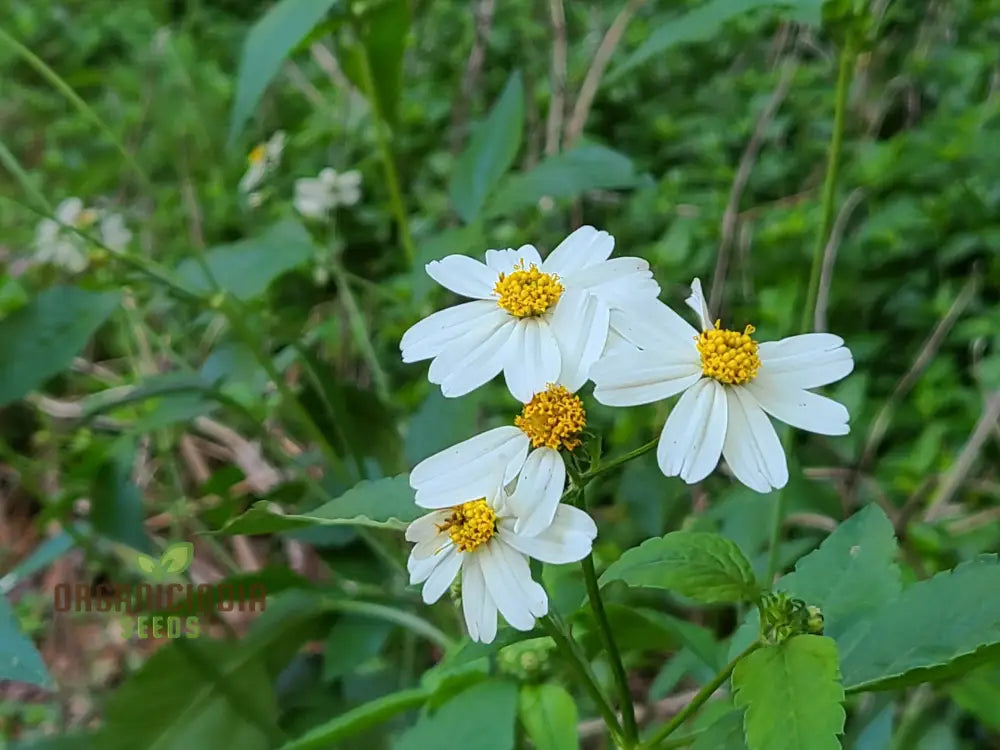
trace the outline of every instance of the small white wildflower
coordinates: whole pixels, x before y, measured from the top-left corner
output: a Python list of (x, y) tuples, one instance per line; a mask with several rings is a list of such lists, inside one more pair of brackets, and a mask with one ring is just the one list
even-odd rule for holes
[(240, 181), (238, 187), (240, 193), (246, 195), (251, 205), (260, 205), (260, 196), (254, 192), (262, 185), (266, 178), (274, 172), (280, 163), (284, 148), (286, 139), (284, 131), (278, 130), (265, 142), (260, 143), (248, 154), (248, 167)]
[(108, 213), (101, 218), (100, 225), (100, 234), (102, 243), (109, 249), (116, 252), (123, 252), (131, 240), (133, 235), (131, 231), (125, 226), (123, 218), (119, 213)]
[(56, 210), (56, 219), (46, 218), (40, 221), (36, 229), (34, 244), (36, 262), (53, 265), (74, 273), (82, 272), (88, 265), (85, 240), (64, 226), (68, 226), (84, 229), (92, 225), (97, 219), (97, 214), (94, 210), (85, 208), (81, 199), (73, 197), (61, 201)]
[(294, 202), (296, 210), (306, 218), (323, 219), (334, 209), (339, 206), (352, 206), (360, 200), (361, 173), (355, 169), (340, 173), (331, 168), (324, 168), (316, 178), (301, 178), (296, 180)]

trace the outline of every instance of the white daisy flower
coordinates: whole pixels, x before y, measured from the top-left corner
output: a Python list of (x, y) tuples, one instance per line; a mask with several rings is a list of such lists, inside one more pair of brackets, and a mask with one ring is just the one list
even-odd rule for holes
[(132, 233), (125, 225), (123, 217), (119, 214), (115, 213), (108, 213), (101, 218), (100, 225), (100, 229), (101, 241), (106, 247), (115, 252), (123, 252), (132, 238)]
[(481, 386), (503, 371), (509, 391), (524, 404), (549, 383), (558, 382), (575, 392), (587, 379), (590, 368), (605, 349), (613, 311), (621, 314), (637, 300), (654, 300), (660, 292), (645, 260), (625, 256), (609, 260), (615, 241), (609, 234), (586, 225), (573, 232), (542, 261), (535, 247), (526, 244), (516, 250), (487, 250), (484, 264), (463, 255), (452, 255), (426, 265), (426, 272), (445, 288), (475, 300), (439, 311), (416, 323), (403, 335), (400, 346), (404, 363), (431, 359), (428, 377), (448, 397), (459, 397)]
[(631, 326), (620, 330), (638, 349), (602, 358), (592, 369), (596, 400), (609, 406), (630, 406), (658, 401), (684, 392), (663, 426), (657, 452), (658, 465), (666, 476), (679, 476), (690, 484), (702, 480), (716, 467), (721, 453), (736, 478), (759, 493), (783, 487), (789, 479), (784, 451), (768, 415), (799, 429), (826, 435), (847, 435), (849, 414), (842, 404), (807, 390), (840, 380), (853, 370), (853, 356), (840, 337), (826, 333), (801, 334), (774, 342), (759, 343), (751, 337), (755, 330), (750, 324), (742, 332), (724, 329), (711, 323), (699, 280), (695, 278), (687, 304), (698, 313), (701, 325), (700, 334), (663, 303), (644, 304), (641, 314), (630, 316)]
[(295, 184), (294, 206), (299, 213), (308, 218), (325, 219), (330, 211), (339, 206), (348, 206), (356, 204), (360, 198), (361, 173), (355, 169), (340, 174), (332, 168), (324, 168), (316, 178), (299, 178)]
[(87, 244), (83, 237), (66, 228), (67, 226), (85, 229), (94, 224), (98, 217), (97, 212), (84, 206), (82, 200), (76, 197), (71, 197), (62, 201), (56, 208), (56, 219), (46, 218), (41, 220), (37, 226), (34, 240), (35, 258), (37, 262), (57, 266), (73, 273), (79, 273), (88, 267)]
[[(462, 607), (469, 633), (473, 640), (488, 643), (496, 636), (498, 611), (510, 625), (521, 631), (532, 630), (537, 618), (548, 614), (548, 602), (545, 590), (531, 578), (529, 558), (556, 564), (578, 561), (590, 553), (598, 529), (587, 513), (570, 505), (557, 503), (563, 488), (535, 470), (532, 459), (537, 453), (528, 459), (513, 491), (505, 489), (501, 469), (494, 467), (489, 471), (489, 492), (469, 494), (457, 502), (453, 494), (438, 496), (426, 495), (417, 503), (434, 511), (412, 522), (406, 532), (406, 540), (415, 543), (407, 563), (411, 584), (423, 584), (423, 600), (432, 604), (444, 594), (460, 571)], [(533, 536), (517, 531), (519, 519), (555, 496), (557, 507), (550, 523)]]
[(515, 524), (515, 531), (530, 536), (547, 527), (555, 515), (565, 481), (566, 470), (560, 449), (573, 450), (580, 444), (580, 435), (586, 425), (586, 415), (581, 399), (562, 385), (551, 384), (533, 397), (511, 425), (494, 428), (446, 449), (422, 461), (412, 469), (409, 482), (415, 491), (418, 504), (430, 497), (450, 499), (457, 503), (464, 497), (486, 494), (490, 489), (490, 467), (503, 465), (503, 481), (508, 484), (519, 474), (529, 474), (559, 491), (543, 497), (541, 502), (518, 517)]
[(286, 138), (284, 131), (278, 130), (265, 142), (259, 143), (248, 155), (248, 166), (238, 185), (240, 193), (247, 195), (252, 204), (255, 200), (259, 203), (260, 196), (254, 192), (278, 166), (282, 156)]

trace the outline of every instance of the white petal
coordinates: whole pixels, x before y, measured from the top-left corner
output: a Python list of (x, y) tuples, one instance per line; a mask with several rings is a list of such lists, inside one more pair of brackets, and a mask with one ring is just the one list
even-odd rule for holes
[(663, 351), (636, 351), (603, 357), (592, 367), (590, 375), (595, 384), (594, 397), (600, 403), (611, 406), (630, 406), (655, 402), (668, 398), (688, 388), (698, 382), (702, 376), (701, 362), (671, 360)]
[(474, 343), (476, 338), (459, 339), (447, 347), (432, 363), (428, 373), (428, 379), (432, 382), (438, 382), (433, 371), (437, 365), (442, 394), (447, 397), (458, 397), (470, 392), (494, 378), (501, 370), (507, 354), (507, 344), (515, 326), (515, 321), (509, 319), (479, 343)]
[(759, 354), (762, 365), (757, 377), (767, 380), (777, 379), (781, 386), (806, 389), (821, 386), (838, 381), (850, 373), (854, 366), (852, 354), (840, 337), (826, 333), (813, 333), (794, 336), (775, 342), (765, 342), (759, 345)]
[(475, 328), (494, 323), (498, 326), (507, 320), (507, 314), (494, 303), (489, 301), (473, 301), (454, 306), (434, 313), (413, 325), (404, 333), (400, 343), (403, 361), (407, 363), (435, 357), (451, 342)]
[(626, 340), (642, 349), (657, 349), (668, 348), (672, 350), (685, 351), (696, 360), (701, 359), (694, 344), (699, 333), (667, 305), (656, 299), (640, 300), (611, 311), (610, 324), (613, 330)]
[(610, 309), (595, 296), (584, 292), (570, 292), (562, 295), (549, 322), (560, 348), (562, 368), (557, 381), (571, 392), (577, 391), (588, 379), (590, 369), (604, 349), (609, 329)]
[(565, 466), (562, 458), (558, 451), (547, 447), (541, 447), (531, 452), (526, 460), (518, 478), (516, 489), (507, 499), (506, 510), (515, 516), (514, 532), (528, 536), (539, 533), (551, 523), (560, 501), (565, 484)]
[(727, 421), (726, 397), (722, 385), (710, 378), (704, 378), (684, 393), (665, 423), (657, 450), (657, 459), (662, 472), (667, 476), (679, 476), (690, 484), (704, 479), (716, 466), (719, 460), (726, 431)]
[(493, 295), (493, 288), (496, 282), (496, 274), (483, 263), (463, 255), (450, 255), (438, 261), (433, 261), (425, 266), (426, 272), (441, 285), (460, 295), (481, 299), (490, 299)]
[(660, 290), (658, 285), (652, 277), (648, 262), (640, 258), (620, 257), (592, 265), (564, 276), (563, 284), (567, 290), (585, 290), (595, 294), (611, 307), (616, 307), (634, 303), (638, 300), (656, 298)]
[(787, 463), (782, 446), (771, 422), (750, 394), (741, 387), (725, 388), (728, 406), (728, 425), (722, 454), (735, 477), (744, 484), (757, 492), (766, 493), (784, 487), (788, 479)]
[(497, 276), (501, 273), (508, 274), (514, 270), (515, 265), (519, 262), (520, 258), (518, 251), (511, 249), (488, 249), (485, 255), (486, 265), (495, 272)]
[(523, 403), (527, 403), (535, 393), (545, 390), (547, 384), (557, 381), (561, 366), (561, 357), (559, 347), (547, 321), (539, 318), (529, 317), (518, 320), (516, 324), (518, 330), (511, 338), (511, 345), (508, 349), (504, 367), (504, 374), (508, 388), (512, 395)]
[(692, 281), (691, 288), (691, 295), (685, 301), (698, 315), (702, 330), (705, 331), (715, 327), (710, 318), (708, 307), (702, 289), (700, 279), (696, 278)]
[(407, 561), (407, 569), (409, 573), (409, 579), (411, 584), (419, 584), (424, 582), (436, 569), (443, 558), (443, 555), (433, 555), (421, 557), (417, 557), (412, 550)]
[(433, 383), (440, 384), (457, 370), (460, 363), (468, 359), (476, 352), (481, 352), (481, 347), (506, 325), (511, 322), (510, 316), (502, 312), (498, 315), (495, 314), (478, 318), (475, 325), (468, 328), (461, 336), (450, 338), (430, 364), (428, 371), (428, 380)]
[(423, 542), (437, 537), (439, 533), (438, 525), (444, 522), (447, 517), (448, 513), (444, 511), (436, 511), (424, 515), (416, 519), (409, 524), (405, 532), (405, 537), (406, 541), (417, 543)]
[(543, 562), (561, 564), (579, 561), (591, 552), (593, 542), (597, 534), (597, 528), (592, 518), (584, 511), (566, 504), (560, 504), (551, 524), (541, 532), (533, 536), (516, 533), (509, 521), (502, 522), (499, 528), (501, 539), (515, 549)]
[(423, 601), (428, 604), (436, 602), (447, 589), (454, 580), (462, 564), (463, 555), (455, 547), (451, 547), (441, 553), (441, 560), (425, 582), (422, 594)]
[(785, 423), (810, 432), (827, 435), (846, 435), (849, 431), (849, 413), (843, 405), (833, 400), (805, 390), (782, 387), (778, 381), (762, 380), (758, 377), (744, 386), (767, 413)]
[(530, 440), (520, 429), (511, 425), (493, 429), (444, 450), (419, 463), (412, 471), (409, 478), (410, 484), (416, 491), (416, 504), (425, 507), (425, 502), (433, 502), (435, 507), (456, 505), (469, 500), (494, 495), (499, 484), (507, 484), (515, 477), (523, 465), (529, 449)]
[(70, 197), (62, 201), (57, 207), (55, 213), (57, 219), (62, 224), (74, 225), (78, 216), (83, 210), (83, 203), (81, 199), (77, 197)]
[(499, 611), (511, 626), (522, 631), (530, 630), (534, 626), (536, 617), (544, 616), (548, 610), (547, 599), (544, 589), (531, 578), (528, 558), (507, 545), (496, 537), (477, 551), (487, 589)]
[(569, 235), (547, 256), (541, 268), (544, 272), (565, 275), (608, 259), (613, 251), (615, 240), (608, 232), (596, 230), (593, 226), (582, 226)]
[(470, 637), (474, 641), (489, 643), (495, 638), (497, 626), (497, 610), (487, 590), (480, 564), (480, 555), (476, 553), (465, 554), (463, 561), (461, 594), (463, 611)]

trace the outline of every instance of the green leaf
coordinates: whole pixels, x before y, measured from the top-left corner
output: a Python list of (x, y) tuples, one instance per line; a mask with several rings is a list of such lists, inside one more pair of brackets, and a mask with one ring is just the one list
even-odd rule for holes
[(405, 711), (418, 707), (427, 701), (432, 693), (431, 689), (417, 688), (386, 695), (355, 708), (323, 724), (313, 728), (300, 737), (281, 746), (279, 750), (326, 750), (334, 746), (334, 742), (363, 731)]
[(350, 672), (379, 654), (394, 626), (390, 622), (363, 617), (346, 616), (339, 619), (331, 630), (327, 638), (324, 656), (323, 673), (324, 680), (332, 681)]
[(846, 715), (843, 707), (844, 691), (839, 681), (837, 647), (833, 639), (823, 636), (799, 635), (777, 646), (765, 646), (749, 654), (737, 664), (732, 676), (735, 704), (746, 709), (744, 716), (745, 736), (749, 750), (839, 750), (841, 746), (837, 738), (843, 731)]
[(460, 693), (440, 707), (434, 714), (421, 718), (416, 725), (402, 735), (394, 746), (394, 750), (425, 750), (446, 745), (467, 750), (514, 750), (514, 733), (518, 696), (516, 684), (507, 681), (495, 680), (481, 683)]
[[(215, 247), (207, 251), (205, 260), (214, 279), (222, 289), (244, 300), (256, 297), (264, 293), (272, 282), (281, 275), (312, 260), (316, 251), (311, 236), (298, 221), (287, 219), (272, 226), (261, 235), (234, 243)], [(188, 258), (177, 267), (176, 272), (181, 282), (193, 293), (204, 294), (214, 291), (214, 287), (196, 258)]]
[(794, 572), (780, 579), (776, 589), (789, 593), (811, 605), (820, 606), (825, 620), (825, 634), (837, 639), (854, 623), (868, 616), (886, 602), (897, 597), (901, 587), (899, 569), (894, 563), (897, 547), (892, 524), (877, 505), (871, 504), (838, 526), (819, 548), (799, 560)]
[(144, 510), (141, 493), (131, 478), (134, 451), (129, 444), (125, 450), (117, 452), (101, 465), (94, 477), (90, 518), (95, 530), (106, 538), (129, 546), (137, 550), (150, 550), (151, 546), (144, 524)]
[(252, 27), (245, 41), (237, 75), (235, 100), (230, 118), (229, 137), (231, 142), (237, 136), (257, 105), (267, 86), (279, 71), (284, 60), (292, 51), (324, 17), (337, 0), (280, 0), (262, 17)]
[(662, 54), (675, 45), (711, 39), (727, 21), (755, 9), (764, 8), (791, 10), (796, 19), (816, 25), (820, 24), (820, 10), (823, 0), (711, 0), (686, 13), (664, 19), (661, 25), (634, 51), (616, 68), (605, 77), (605, 83), (613, 82), (633, 69)]
[(1000, 650), (1000, 597), (992, 594), (1000, 590), (1000, 566), (996, 555), (986, 555), (907, 587), (899, 598), (884, 604), (881, 609), (855, 625), (838, 639), (844, 685), (849, 691), (887, 689), (953, 676), (969, 670)]
[(367, 10), (354, 26), (360, 44), (343, 45), (341, 55), (345, 74), (363, 92), (367, 91), (366, 74), (363, 66), (367, 63), (360, 56), (365, 55), (371, 76), (379, 114), (390, 125), (397, 125), (403, 78), (403, 61), (407, 36), (412, 21), (407, 0), (389, 0)]
[(502, 181), (486, 212), (488, 216), (502, 216), (521, 209), (535, 206), (543, 196), (566, 199), (578, 198), (589, 191), (631, 188), (639, 184), (640, 179), (631, 160), (620, 153), (599, 145), (581, 145), (568, 152), (548, 158), (529, 172), (510, 175)]
[(578, 712), (573, 698), (563, 687), (553, 684), (525, 685), (520, 691), (520, 717), (529, 738), (537, 750), (575, 750), (580, 747), (577, 732)]
[[(282, 734), (277, 724), (278, 712), (274, 684), (278, 674), (305, 640), (316, 637), (322, 611), (315, 600), (297, 595), (269, 601), (267, 609), (253, 624), (248, 634), (238, 641), (177, 640), (157, 651), (111, 698), (106, 711), (106, 733), (101, 750), (133, 750), (140, 747), (150, 750), (185, 750), (208, 747), (238, 747), (242, 750), (269, 750), (277, 745)], [(202, 635), (208, 618), (201, 618)]]
[(512, 165), (521, 143), (524, 117), (524, 92), (521, 74), (516, 71), (509, 79), (502, 93), (493, 106), (486, 120), (479, 126), (466, 149), (458, 159), (450, 183), (450, 196), (457, 212), (464, 222), (470, 223), (478, 217), (489, 194)]
[(272, 533), (314, 526), (335, 525), (363, 526), (402, 529), (409, 523), (427, 512), (415, 504), (413, 491), (408, 485), (408, 474), (390, 478), (362, 481), (343, 495), (303, 514), (281, 514), (272, 509), (273, 505), (265, 501), (256, 504), (245, 513), (229, 522), (219, 533), (248, 535)]
[(731, 711), (724, 715), (697, 737), (689, 750), (746, 750), (743, 728), (743, 711)]
[(29, 302), (0, 321), (0, 401), (0, 407), (20, 398), (49, 378), (70, 366), (74, 358), (84, 347), (92, 335), (119, 304), (120, 296), (117, 292), (100, 293), (90, 292), (76, 287), (54, 286), (40, 293)]
[(179, 542), (169, 545), (161, 556), (160, 565), (166, 573), (179, 574), (187, 570), (193, 560), (194, 552), (194, 545), (190, 542)]
[(1000, 732), (1000, 664), (994, 663), (979, 668), (948, 685), (948, 692), (954, 701), (966, 711), (975, 716), (977, 720), (995, 732)]
[(0, 681), (12, 680), (49, 688), (52, 682), (42, 658), (31, 640), (21, 633), (19, 625), (14, 613), (5, 596), (0, 595)]
[(148, 555), (139, 553), (136, 558), (136, 565), (139, 570), (145, 574), (149, 575), (153, 575), (159, 571), (159, 562)]
[(703, 603), (749, 601), (756, 599), (759, 588), (749, 563), (736, 545), (723, 537), (712, 533), (677, 531), (661, 537), (648, 539), (638, 547), (628, 550), (604, 572), (601, 578), (602, 585), (619, 579), (628, 585), (670, 589)]

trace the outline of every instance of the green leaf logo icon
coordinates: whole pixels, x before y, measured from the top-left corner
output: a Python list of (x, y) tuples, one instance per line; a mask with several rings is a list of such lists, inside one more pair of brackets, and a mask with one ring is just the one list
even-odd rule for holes
[(159, 560), (141, 553), (137, 557), (136, 564), (141, 572), (156, 581), (161, 581), (166, 575), (177, 575), (187, 570), (193, 559), (194, 548), (192, 542), (179, 542), (171, 545), (165, 550)]

